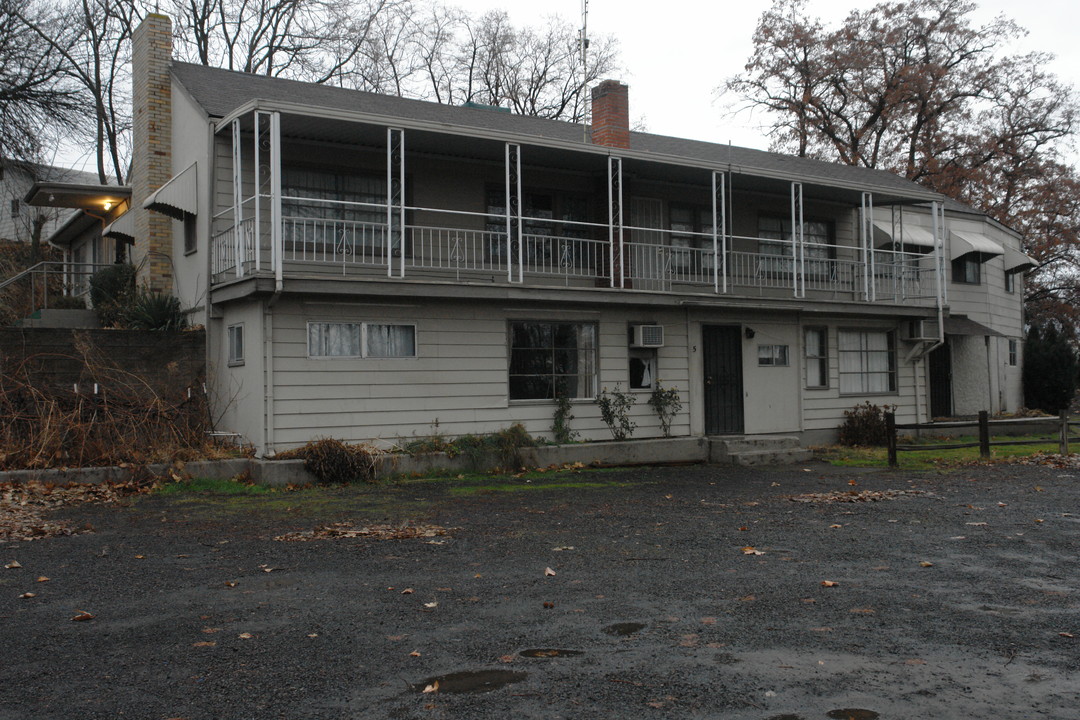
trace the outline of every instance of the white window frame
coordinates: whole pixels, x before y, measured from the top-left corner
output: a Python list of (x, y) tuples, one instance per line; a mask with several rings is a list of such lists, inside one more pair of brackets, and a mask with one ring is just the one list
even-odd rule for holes
[[(227, 326), (227, 344), (228, 358), (227, 363), (229, 367), (237, 366), (241, 366), (245, 364), (245, 334), (244, 323), (238, 323)], [(237, 352), (237, 344), (239, 347), (239, 352)]]
[(788, 344), (760, 344), (757, 346), (758, 356), (758, 367), (788, 367), (790, 364), (790, 352)]
[[(836, 345), (838, 354), (839, 391), (841, 396), (869, 396), (896, 395), (899, 391), (899, 371), (898, 367), (896, 333), (895, 329), (870, 328), (839, 328)], [(885, 390), (853, 390), (845, 389), (845, 377), (856, 377), (861, 378), (868, 375), (877, 374), (881, 372), (867, 369), (868, 364), (865, 360), (870, 352), (881, 352), (865, 349), (865, 342), (860, 342), (862, 349), (855, 351), (843, 349), (843, 337), (844, 333), (855, 333), (865, 336), (873, 334), (881, 334), (887, 338), (888, 358), (888, 369), (886, 370), (889, 388)], [(844, 371), (844, 358), (845, 354), (857, 354), (863, 357), (864, 361), (860, 362), (861, 369), (857, 372)]]
[[(830, 385), (829, 370), (829, 353), (828, 326), (805, 326), (804, 331), (803, 343), (804, 369), (804, 385), (806, 389), (818, 390), (829, 389)], [(819, 355), (810, 355), (806, 338), (812, 332), (821, 334), (821, 349)], [(816, 385), (810, 384), (809, 379), (811, 364), (818, 365), (823, 368), (822, 377), (822, 384)]]
[[(366, 359), (377, 360), (391, 360), (414, 359), (418, 357), (418, 336), (416, 323), (392, 321), (367, 322), (369, 321), (353, 322), (310, 320), (306, 323), (307, 358), (315, 360)], [(360, 353), (345, 355), (323, 354), (314, 354), (311, 342), (311, 329), (312, 325), (338, 325), (359, 327)], [(368, 334), (371, 326), (407, 327), (412, 329), (413, 347), (413, 355), (402, 355), (374, 356), (370, 354)]]
[(1009, 338), (1007, 345), (1007, 363), (1010, 367), (1014, 367), (1018, 366), (1019, 350), (1019, 341), (1014, 338)]

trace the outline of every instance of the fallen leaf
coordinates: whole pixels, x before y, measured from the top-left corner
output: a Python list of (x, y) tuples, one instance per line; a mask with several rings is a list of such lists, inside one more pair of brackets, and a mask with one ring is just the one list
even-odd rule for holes
[(22, 567), (21, 563), (15, 560), (12, 560), (5, 565), (5, 569), (17, 569)]
[(1061, 632), (1060, 631), (1059, 636), (1072, 639), (1076, 637), (1073, 633), (1065, 632)]
[(737, 529), (740, 531), (747, 531), (749, 530), (748, 526), (741, 526)]
[(802, 601), (801, 602), (809, 604), (816, 603), (816, 599), (812, 598), (804, 598), (800, 600)]
[(665, 499), (669, 499), (669, 500), (673, 498), (673, 495), (669, 494), (664, 495)]
[(1040, 518), (1036, 518), (1035, 521), (1037, 523), (1043, 523), (1044, 521), (1044, 520)]
[(94, 619), (95, 616), (83, 610), (79, 610), (77, 615), (71, 618), (72, 621), (88, 621)]
[(453, 591), (451, 587), (437, 587), (436, 590), (440, 592), (449, 592)]
[(838, 582), (827, 580), (825, 580), (820, 583), (822, 587), (834, 587), (838, 586)]
[(419, 651), (415, 650), (409, 653), (410, 658), (411, 657), (421, 657), (421, 653)]
[(46, 576), (38, 576), (40, 577), (36, 578), (36, 582), (47, 582), (51, 579), (50, 578)]
[(1043, 492), (1043, 488), (1040, 486), (1035, 486), (1034, 488), (1036, 492)]
[(573, 546), (561, 546), (553, 548), (553, 551), (564, 551), (573, 550), (576, 548)]
[(482, 574), (478, 573), (474, 575), (474, 578), (478, 578), (476, 579), (482, 578)]
[(306, 636), (309, 638), (314, 638), (318, 637), (318, 633), (311, 633)]
[(145, 559), (145, 555), (143, 555), (139, 554), (141, 555), (135, 555), (134, 558), (137, 559)]
[(927, 664), (925, 660), (915, 658), (911, 659), (905, 660), (905, 665), (914, 666), (919, 665), (923, 665)]
[(933, 567), (933, 563), (931, 562), (926, 561), (922, 561), (919, 563), (920, 567), (928, 568), (929, 567)]
[(849, 486), (856, 486), (858, 485), (857, 481), (853, 480), (849, 480), (848, 483)]
[(546, 567), (544, 573), (545, 576), (554, 576), (556, 575), (556, 571), (549, 567)]
[(752, 594), (745, 596), (738, 599), (742, 602), (752, 602), (756, 600), (756, 596)]
[(437, 601), (434, 601), (430, 602), (424, 603), (424, 607), (427, 608), (434, 608), (438, 605)]
[(841, 524), (833, 524), (828, 527), (831, 529), (839, 529), (843, 527)]
[(201, 630), (205, 634), (213, 634), (221, 631), (221, 628), (206, 627)]
[(439, 682), (438, 680), (426, 686), (425, 687), (422, 692), (425, 693), (437, 693), (439, 689)]
[(20, 598), (25, 599), (36, 597), (36, 593), (30, 592), (26, 592), (19, 596)]
[(404, 595), (413, 594), (414, 592), (415, 591), (411, 588), (406, 588), (399, 592)]
[(225, 581), (224, 585), (231, 588), (236, 586), (239, 584), (235, 581)]
[(499, 661), (503, 663), (511, 663), (515, 659), (513, 655), (504, 655), (499, 657)]
[(212, 647), (216, 646), (216, 641), (201, 641), (193, 643), (193, 647)]
[(238, 635), (238, 638), (243, 639), (251, 639), (254, 637), (251, 633), (245, 632)]
[(764, 555), (766, 552), (758, 550), (752, 546), (746, 546), (741, 549), (742, 553), (746, 555)]
[(664, 707), (665, 703), (658, 701), (650, 701), (645, 704), (650, 707), (660, 709)]
[(876, 611), (872, 608), (853, 608), (848, 612), (855, 614), (864, 614), (866, 615), (875, 614)]
[(816, 632), (821, 632), (823, 633), (828, 632), (832, 632), (833, 628), (825, 626), (827, 627), (814, 627), (810, 628), (811, 631)]
[(705, 617), (701, 619), (702, 624), (709, 625), (715, 625), (717, 621), (715, 617)]
[(554, 603), (549, 601), (545, 601), (542, 606), (546, 609), (553, 609), (555, 605)]
[(988, 524), (985, 522), (967, 522), (966, 525), (971, 526), (985, 526)]

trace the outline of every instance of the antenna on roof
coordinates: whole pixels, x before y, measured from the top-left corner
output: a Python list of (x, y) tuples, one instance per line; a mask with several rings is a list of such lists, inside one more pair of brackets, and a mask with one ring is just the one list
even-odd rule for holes
[(580, 44), (582, 75), (582, 88), (581, 93), (582, 97), (583, 141), (587, 143), (589, 138), (588, 125), (588, 106), (589, 101), (588, 96), (587, 50), (589, 44), (587, 36), (587, 24), (588, 0), (582, 0), (582, 20), (580, 32)]

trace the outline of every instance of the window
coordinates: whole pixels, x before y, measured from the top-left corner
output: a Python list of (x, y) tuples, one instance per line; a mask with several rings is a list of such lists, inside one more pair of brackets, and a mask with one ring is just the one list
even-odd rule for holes
[(788, 366), (788, 345), (758, 345), (758, 366)]
[(656, 381), (657, 373), (657, 364), (658, 354), (656, 348), (629, 348), (629, 385), (631, 389), (652, 389)]
[(897, 387), (896, 372), (895, 333), (888, 331), (873, 331), (841, 330), (838, 334), (838, 346), (840, 393), (845, 394), (866, 394), (895, 392)]
[(1008, 366), (1017, 366), (1018, 362), (1018, 341), (1015, 339), (1008, 339)]
[(415, 326), (409, 325), (365, 324), (366, 350), (364, 356), (372, 358), (404, 358), (416, 356), (415, 337)]
[(405, 358), (416, 357), (416, 334), (414, 325), (396, 324), (308, 322), (308, 353), (310, 357), (381, 358)]
[[(670, 243), (673, 249), (671, 253), (671, 262), (674, 267), (684, 269), (697, 268), (711, 271), (713, 267), (713, 240), (711, 236), (713, 229), (712, 214), (710, 210), (672, 204), (669, 209), (669, 228), (672, 232), (670, 238)], [(705, 250), (698, 254), (694, 249)], [(676, 248), (687, 248), (680, 251)]]
[(805, 383), (807, 388), (828, 388), (828, 362), (827, 329), (822, 327), (809, 327), (804, 330), (804, 354), (806, 378)]
[(1010, 293), (1014, 293), (1015, 289), (1014, 274), (1010, 272), (1006, 271), (1004, 277), (1004, 286), (1005, 292)]
[(245, 361), (244, 356), (244, 326), (242, 324), (228, 326), (227, 330), (228, 348), (228, 365), (231, 366), (243, 365)]
[[(525, 247), (524, 256), (526, 262), (538, 266), (541, 270), (553, 267), (574, 268), (592, 267), (595, 263), (594, 251), (590, 252), (589, 244), (555, 240), (563, 238), (589, 239), (592, 233), (589, 227), (577, 224), (588, 222), (588, 205), (585, 197), (561, 192), (524, 190), (523, 194), (522, 231)], [(506, 230), (505, 188), (492, 185), (487, 188), (487, 213), (486, 230), (491, 234), (487, 248), (488, 260), (504, 260), (507, 253)]]
[(510, 322), (509, 396), (511, 400), (538, 399), (553, 399), (556, 395), (574, 398), (590, 398), (596, 396), (597, 374), (597, 327), (592, 324), (536, 322)]
[[(761, 266), (763, 271), (771, 273), (790, 273), (792, 269), (792, 222), (787, 218), (763, 216), (758, 219), (759, 252), (764, 255), (775, 255), (777, 259), (762, 259)], [(805, 269), (807, 275), (826, 276), (831, 269), (827, 261), (833, 255), (833, 232), (832, 223), (824, 221), (803, 221)]]
[(189, 254), (194, 253), (197, 249), (197, 223), (196, 216), (186, 212), (183, 220), (184, 240), (184, 250), (185, 254)]
[[(383, 248), (385, 243), (386, 208), (387, 196), (385, 176), (358, 174), (342, 174), (314, 169), (287, 167), (282, 172), (282, 211), (285, 221), (283, 228), (284, 239), (297, 253), (308, 247), (308, 252), (348, 254), (364, 252), (363, 248)], [(395, 248), (401, 244), (395, 239)]]
[(10, 205), (10, 214), (12, 218), (18, 218), (20, 214), (20, 201), (17, 199), (12, 199)]
[(956, 259), (952, 261), (952, 279), (954, 283), (975, 284), (981, 284), (981, 264), (975, 255), (969, 254)]

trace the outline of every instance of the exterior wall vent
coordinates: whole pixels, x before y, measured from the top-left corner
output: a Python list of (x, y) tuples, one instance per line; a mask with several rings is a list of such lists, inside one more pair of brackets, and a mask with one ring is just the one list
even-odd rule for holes
[(630, 327), (632, 331), (631, 343), (631, 347), (640, 348), (658, 348), (664, 346), (664, 327), (661, 325), (634, 325)]

